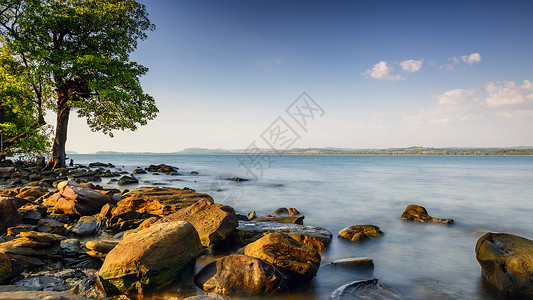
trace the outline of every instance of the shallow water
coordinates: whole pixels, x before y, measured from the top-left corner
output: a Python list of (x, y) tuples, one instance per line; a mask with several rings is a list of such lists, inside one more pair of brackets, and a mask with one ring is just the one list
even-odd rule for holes
[[(474, 247), (478, 238), (486, 231), (506, 232), (533, 239), (533, 157), (527, 156), (270, 156), (271, 163), (258, 178), (247, 182), (235, 182), (218, 179), (236, 176), (246, 178), (253, 178), (239, 163), (238, 156), (226, 155), (69, 155), (76, 163), (109, 162), (126, 171), (152, 164), (169, 164), (180, 168), (180, 176), (139, 174), (140, 186), (155, 184), (182, 188), (187, 187), (210, 194), (216, 202), (233, 206), (238, 213), (246, 214), (254, 209), (261, 216), (279, 207), (295, 207), (305, 215), (304, 224), (325, 227), (335, 235), (344, 227), (359, 224), (371, 224), (379, 226), (386, 235), (363, 243), (352, 243), (334, 237), (330, 246), (322, 255), (323, 264), (346, 257), (365, 256), (374, 258), (375, 268), (373, 272), (365, 271), (358, 272), (323, 266), (314, 280), (308, 285), (286, 294), (268, 298), (287, 299), (326, 299), (338, 287), (350, 281), (378, 278), (381, 284), (390, 287), (405, 299), (504, 299), (482, 280), (480, 267), (475, 258)], [(399, 217), (409, 203), (425, 206), (433, 217), (453, 218), (457, 224), (452, 226), (403, 222)], [(165, 294), (152, 295), (152, 299), (173, 297), (178, 299), (184, 294), (199, 291), (188, 283), (170, 288)], [(202, 258), (197, 261), (197, 269), (213, 258)], [(105, 178), (100, 184), (104, 186), (117, 187)], [(191, 175), (190, 171), (198, 171), (199, 175)]]

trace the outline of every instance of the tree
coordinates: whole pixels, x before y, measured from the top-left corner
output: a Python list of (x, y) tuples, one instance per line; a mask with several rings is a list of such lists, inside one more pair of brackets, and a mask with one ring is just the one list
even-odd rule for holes
[[(51, 95), (40, 95), (40, 101), (45, 101), (57, 114), (55, 134), (52, 150), (52, 156), (45, 169), (51, 169), (65, 167), (67, 131), (70, 111), (75, 109), (80, 117), (85, 117), (91, 130), (98, 131), (113, 136), (113, 130), (135, 130), (138, 125), (144, 125), (156, 116), (158, 110), (152, 97), (142, 91), (139, 78), (147, 72), (147, 68), (135, 62), (130, 62), (130, 54), (136, 49), (138, 41), (146, 38), (146, 32), (155, 28), (148, 18), (145, 6), (133, 0), (0, 0), (0, 20), (1, 32), (10, 48), (19, 55), (26, 72), (32, 74), (31, 78), (38, 78), (45, 89), (33, 88), (35, 94), (50, 92)], [(46, 101), (52, 98), (56, 101)]]
[(35, 95), (31, 89), (31, 84), (29, 79), (24, 73), (24, 68), (5, 47), (0, 47), (0, 151), (3, 157), (4, 150), (8, 150), (13, 153), (26, 153), (40, 155), (44, 153), (49, 148), (47, 127), (43, 126), (45, 124), (42, 107), (36, 99)]

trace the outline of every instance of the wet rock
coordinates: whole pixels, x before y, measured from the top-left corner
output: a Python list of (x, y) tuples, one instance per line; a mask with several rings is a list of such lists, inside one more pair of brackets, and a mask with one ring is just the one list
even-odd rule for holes
[(65, 239), (67, 240), (62, 240), (60, 243), (60, 250), (62, 257), (67, 258), (76, 258), (80, 256), (82, 254), (84, 254), (84, 252), (80, 247), (80, 243), (78, 239)]
[(138, 168), (136, 169), (131, 173), (136, 174), (147, 174), (147, 173), (144, 169)]
[(34, 204), (29, 203), (29, 204), (24, 205), (17, 210), (20, 215), (22, 216), (23, 220), (24, 223), (34, 225), (38, 224), (39, 220), (46, 216), (47, 210), (48, 209), (44, 206), (36, 203)]
[(373, 280), (358, 281), (354, 281), (346, 284), (338, 288), (330, 295), (329, 299), (331, 300), (366, 299), (386, 300), (401, 299), (396, 293), (389, 289), (385, 288), (378, 284), (378, 279), (371, 279)]
[(405, 210), (402, 214), (401, 218), (406, 221), (427, 222), (434, 222), (449, 225), (454, 223), (454, 219), (444, 219), (434, 218), (429, 216), (425, 208), (421, 206), (417, 205), (411, 204)]
[(270, 295), (282, 289), (285, 285), (283, 277), (274, 267), (256, 258), (243, 255), (239, 255), (233, 254), (214, 261), (203, 267), (195, 276), (194, 281), (197, 286), (208, 292), (213, 292), (226, 295), (240, 295), (244, 296), (253, 295)]
[(229, 177), (231, 178), (227, 178), (225, 179), (229, 181), (242, 182), (249, 181), (249, 179), (242, 178), (236, 177)]
[(97, 214), (103, 205), (113, 202), (112, 197), (108, 195), (105, 195), (95, 190), (81, 185), (73, 181), (63, 181), (57, 185), (59, 192), (50, 197), (43, 202), (43, 205), (56, 208), (54, 209), (60, 211), (66, 214), (80, 215), (80, 216)]
[(86, 300), (86, 298), (79, 296), (66, 292), (41, 291), (18, 291), (12, 292), (0, 293), (0, 299), (5, 300), (3, 299), (16, 300)]
[(22, 216), (17, 212), (16, 199), (13, 197), (8, 197), (0, 196), (0, 235), (5, 234), (8, 227), (12, 227), (22, 222)]
[(197, 193), (193, 190), (185, 188), (183, 189), (163, 187), (140, 187), (123, 194), (124, 199), (117, 203), (118, 206), (123, 206), (130, 207), (138, 212), (160, 216), (165, 216), (173, 213), (180, 209), (191, 205), (200, 200), (206, 200), (209, 202), (213, 203), (212, 197), (206, 194)]
[(102, 266), (98, 273), (98, 279), (99, 283), (107, 293), (113, 294), (127, 291), (140, 293), (153, 289), (163, 288), (175, 280), (183, 268), (191, 262), (204, 251), (197, 232), (190, 223), (182, 221), (155, 224), (138, 232), (127, 235), (115, 248), (108, 253)]
[(113, 240), (96, 240), (92, 241), (88, 241), (85, 245), (86, 248), (90, 250), (102, 253), (108, 253), (113, 249), (117, 246), (116, 245), (121, 241)]
[(258, 217), (257, 216), (257, 215), (255, 211), (251, 211), (250, 213), (249, 211), (248, 218), (249, 220), (253, 220)]
[(100, 227), (100, 221), (94, 217), (88, 216), (84, 216), (79, 219), (79, 220), (75, 226), (72, 230), (72, 232), (80, 236), (86, 236), (93, 235), (97, 232)]
[(55, 260), (62, 259), (59, 250), (59, 244), (61, 240), (66, 239), (65, 237), (53, 234), (31, 231), (29, 232), (22, 232), (14, 239), (8, 242), (0, 243), (0, 253), (3, 253), (10, 257), (21, 261), (26, 264), (40, 266), (44, 265), (43, 259), (50, 259)]
[(157, 221), (156, 224), (158, 223), (178, 221), (186, 221), (192, 224), (198, 232), (202, 245), (206, 247), (220, 240), (223, 240), (238, 227), (235, 211), (232, 207), (219, 204), (214, 204), (207, 200), (201, 200), (190, 206), (185, 208), (184, 208)]
[(21, 261), (11, 258), (5, 254), (1, 253), (0, 254), (0, 284), (8, 280), (16, 277), (22, 273), (24, 269), (24, 267)]
[(32, 287), (33, 288), (44, 291), (57, 291), (57, 292), (69, 290), (71, 288), (69, 284), (64, 280), (60, 278), (48, 275), (40, 275), (36, 276), (31, 276), (16, 282), (15, 285), (18, 286)]
[(326, 229), (320, 227), (281, 223), (262, 222), (246, 221), (239, 221), (239, 225), (235, 231), (233, 236), (236, 241), (235, 242), (243, 246), (247, 244), (255, 241), (262, 237), (267, 233), (276, 232), (284, 233), (289, 235), (296, 240), (312, 247), (319, 251), (325, 250), (332, 238), (332, 233)]
[(90, 163), (89, 166), (91, 168), (98, 168), (102, 167), (106, 168), (107, 167), (112, 168), (116, 167), (114, 165), (110, 163), (94, 162), (95, 163)]
[(191, 171), (190, 174), (194, 175), (198, 175), (200, 173), (197, 171)]
[(378, 226), (372, 225), (356, 225), (345, 228), (339, 232), (339, 236), (343, 238), (347, 239), (353, 242), (357, 242), (365, 240), (371, 237), (380, 237), (383, 233)]
[(64, 224), (54, 219), (40, 219), (37, 225), (36, 230), (40, 232), (42, 232), (61, 235), (65, 235), (67, 234), (67, 230), (64, 225)]
[(78, 269), (99, 269), (102, 265), (102, 260), (99, 258), (92, 257), (86, 254), (83, 254), (76, 258), (70, 258), (64, 259), (65, 265), (67, 268)]
[(122, 176), (118, 181), (117, 185), (124, 185), (137, 184), (140, 182), (137, 179), (132, 176)]
[(347, 258), (336, 260), (328, 264), (334, 267), (338, 267), (356, 269), (372, 269), (374, 268), (374, 264), (372, 259), (367, 257), (355, 257), (351, 258)]
[(282, 216), (288, 216), (297, 215), (301, 213), (295, 208), (290, 208), (288, 209), (284, 207), (283, 207), (275, 210), (270, 213), (271, 216), (281, 217)]
[(303, 244), (299, 242), (287, 235), (282, 233), (271, 233), (266, 235), (262, 238), (246, 246), (243, 253), (248, 256), (255, 257), (282, 269), (290, 271), (293, 280), (310, 280), (315, 276), (320, 266), (321, 256), (313, 247)]
[(500, 233), (487, 233), (478, 240), (476, 246), (476, 257), (482, 268), (482, 273), (484, 277), (504, 294), (511, 297), (524, 298), (533, 299), (533, 241), (525, 238), (510, 234)]
[(259, 217), (254, 219), (255, 221), (260, 222), (269, 222), (286, 223), (303, 225), (303, 221), (305, 217), (306, 216), (291, 216), (287, 215), (287, 216)]

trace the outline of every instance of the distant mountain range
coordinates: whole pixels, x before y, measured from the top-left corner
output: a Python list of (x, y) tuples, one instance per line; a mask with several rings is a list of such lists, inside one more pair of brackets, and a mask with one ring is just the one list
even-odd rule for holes
[(340, 148), (329, 147), (323, 148), (295, 148), (278, 152), (272, 149), (253, 149), (253, 151), (245, 149), (229, 149), (187, 148), (177, 152), (165, 153), (143, 152), (131, 152), (99, 151), (95, 154), (136, 154), (141, 155), (148, 154), (171, 155), (191, 155), (195, 154), (226, 155), (254, 153), (273, 154), (300, 155), (533, 155), (533, 146), (503, 147), (478, 148), (474, 147), (456, 147), (436, 148), (417, 146), (402, 148), (370, 149)]

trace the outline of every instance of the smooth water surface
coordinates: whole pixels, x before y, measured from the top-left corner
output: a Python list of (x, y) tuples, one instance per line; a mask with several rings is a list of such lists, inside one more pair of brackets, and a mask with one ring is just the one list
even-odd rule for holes
[[(481, 279), (481, 269), (475, 258), (474, 250), (477, 239), (486, 231), (505, 232), (533, 239), (533, 157), (527, 156), (301, 156), (270, 156), (270, 165), (263, 164), (262, 174), (257, 170), (258, 178), (247, 182), (236, 182), (223, 180), (228, 177), (254, 178), (238, 161), (243, 156), (229, 155), (69, 155), (76, 163), (85, 164), (97, 161), (114, 163), (116, 167), (130, 172), (137, 167), (146, 167), (150, 164), (169, 164), (180, 168), (179, 176), (157, 175), (139, 175), (140, 185), (187, 187), (212, 195), (216, 202), (232, 206), (238, 213), (245, 214), (254, 209), (259, 215), (265, 215), (279, 207), (295, 207), (305, 215), (304, 224), (325, 227), (335, 235), (331, 244), (322, 255), (323, 264), (346, 257), (366, 256), (374, 259), (375, 267), (373, 272), (352, 271), (322, 266), (317, 276), (309, 285), (288, 294), (269, 298), (290, 299), (327, 299), (333, 290), (350, 281), (375, 278), (398, 293), (405, 299), (504, 299)], [(379, 226), (386, 235), (361, 243), (352, 243), (335, 237), (340, 229), (356, 224), (370, 224)], [(403, 222), (400, 217), (405, 207), (410, 204), (425, 206), (431, 216), (445, 218), (453, 218), (457, 224), (451, 226)], [(165, 297), (177, 295), (177, 290), (170, 289)], [(117, 187), (104, 178), (103, 186)], [(191, 175), (190, 171), (198, 171), (199, 175)]]

